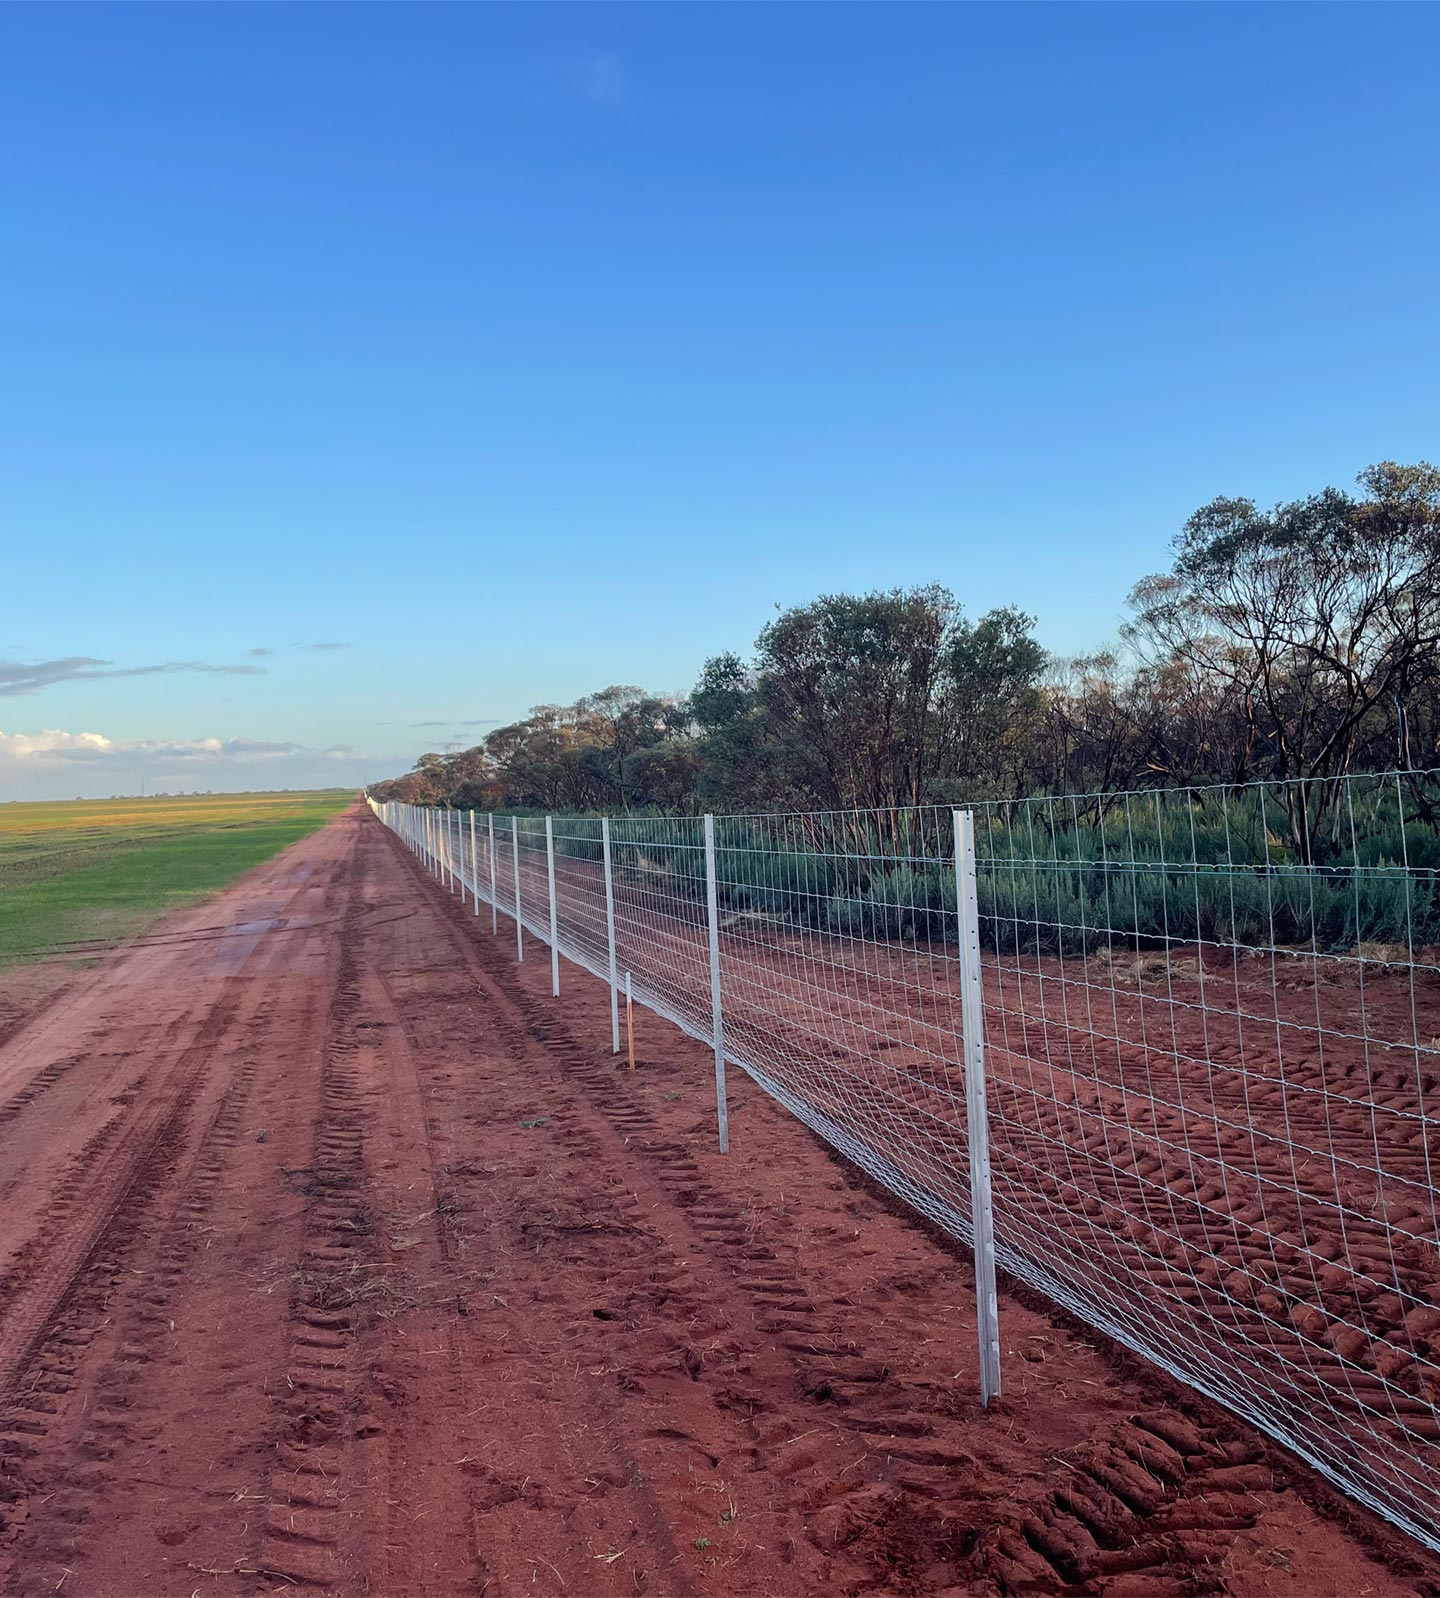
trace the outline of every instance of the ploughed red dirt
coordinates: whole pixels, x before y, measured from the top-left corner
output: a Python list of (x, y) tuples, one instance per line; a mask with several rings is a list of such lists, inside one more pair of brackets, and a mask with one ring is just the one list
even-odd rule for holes
[(900, 1210), (737, 1073), (731, 1080), (732, 1155), (716, 1153), (709, 1052), (642, 1011), (635, 1073), (612, 1059), (605, 988), (567, 964), (553, 1001), (545, 950), (516, 967), (512, 935), (446, 894), (369, 815), (355, 810), (74, 984), (0, 1043), (0, 1592), (7, 1594), (997, 1594), (1010, 1593), (1396, 1595), (1440, 1591), (1440, 1569), (1420, 1549), (1337, 1496), (1253, 1432), (1025, 1296), (1001, 1298), (1005, 1397), (980, 1410), (969, 1258)]

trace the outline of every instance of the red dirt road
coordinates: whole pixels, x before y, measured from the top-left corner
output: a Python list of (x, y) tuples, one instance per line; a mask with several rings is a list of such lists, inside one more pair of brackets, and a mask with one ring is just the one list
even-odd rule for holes
[(980, 1411), (968, 1259), (897, 1211), (742, 1077), (732, 1083), (732, 1157), (715, 1154), (708, 1052), (649, 1015), (639, 1016), (639, 1070), (615, 1069), (604, 988), (567, 965), (554, 1002), (544, 950), (517, 970), (510, 937), (444, 894), (369, 815), (351, 812), (73, 986), (0, 1045), (0, 1593), (21, 1595), (360, 1594), (716, 1595), (1017, 1593), (1387, 1595), (1440, 1591), (1435, 1563), (1359, 1511), (1351, 1512), (1254, 1434), (1027, 1302), (1001, 1300), (1006, 1397)]

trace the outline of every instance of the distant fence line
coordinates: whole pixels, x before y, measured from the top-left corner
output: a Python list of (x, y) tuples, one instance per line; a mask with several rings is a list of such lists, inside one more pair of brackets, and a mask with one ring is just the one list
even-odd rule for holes
[(638, 1000), (714, 1049), (721, 1148), (727, 1147), (724, 1067), (736, 1065), (826, 1140), (975, 1251), (983, 1402), (1000, 1390), (994, 1261), (1163, 1368), (1243, 1415), (1425, 1545), (1440, 1551), (1440, 1142), (1440, 847), (1434, 774), (1399, 773), (1333, 783), (1166, 790), (898, 810), (712, 817), (513, 817), (371, 801), (372, 810), (480, 913), (511, 918), (520, 959), (527, 933), (549, 946), (553, 992), (559, 993), (561, 953), (610, 985), (613, 1047), (620, 1049), (618, 996), (628, 979)]

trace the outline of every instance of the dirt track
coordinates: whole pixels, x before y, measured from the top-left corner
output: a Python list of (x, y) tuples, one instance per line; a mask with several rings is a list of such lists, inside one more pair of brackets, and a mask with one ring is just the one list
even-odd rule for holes
[(1240, 1425), (1111, 1359), (1082, 1334), (1011, 1298), (1001, 1304), (1007, 1397), (987, 1415), (978, 1409), (969, 1262), (899, 1214), (743, 1079), (733, 1083), (731, 1159), (715, 1154), (707, 1051), (644, 1015), (634, 1078), (611, 1062), (605, 990), (568, 966), (560, 1003), (550, 1000), (546, 958), (514, 968), (512, 943), (439, 890), (376, 822), (352, 812), (71, 989), (0, 1046), (0, 1592), (9, 1593), (753, 1594), (1010, 1592), (1400, 1594), (1437, 1590), (1435, 1567), (1359, 1512), (1342, 1522), (1330, 1496)]

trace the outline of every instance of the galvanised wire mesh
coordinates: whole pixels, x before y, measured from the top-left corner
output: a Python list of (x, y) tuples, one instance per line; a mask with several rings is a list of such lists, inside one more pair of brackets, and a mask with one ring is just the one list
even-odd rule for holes
[[(1440, 1142), (1440, 795), (1432, 778), (1406, 774), (1335, 781), (1047, 798), (974, 805), (996, 1246), (1002, 1265), (1134, 1350), (1243, 1415), (1429, 1547), (1440, 1547)], [(971, 1226), (951, 809), (717, 817), (715, 854), (725, 1055), (818, 1132), (934, 1221), (968, 1240)], [(621, 816), (610, 823), (615, 963), (639, 999), (708, 1044), (712, 1028), (702, 821)], [(555, 820), (558, 941), (562, 951), (608, 981), (610, 953), (600, 821)], [(536, 937), (549, 937), (544, 825), (520, 821), (523, 918)]]
[(559, 939), (565, 954), (604, 980), (609, 981), (609, 939), (604, 884), (602, 822), (598, 817), (557, 817), (554, 823)]

